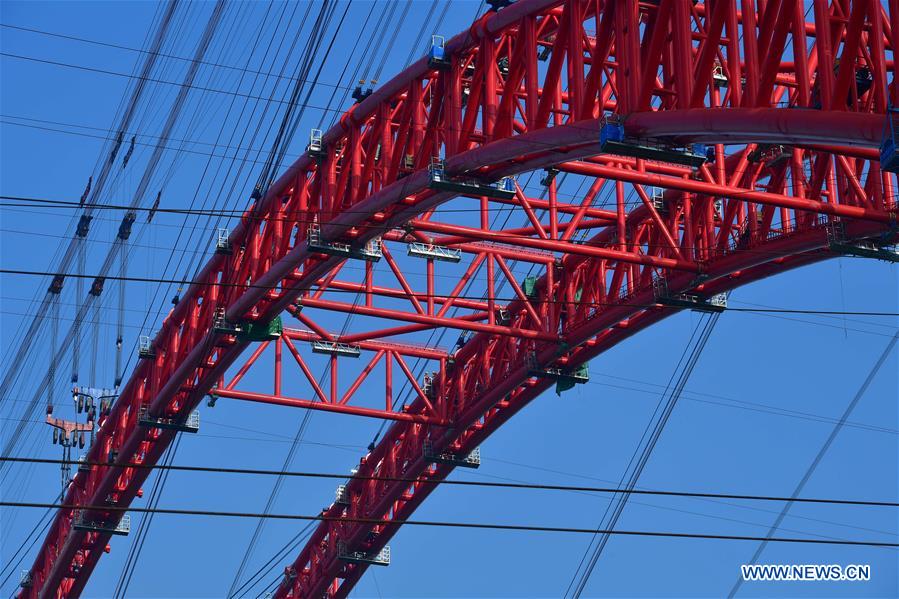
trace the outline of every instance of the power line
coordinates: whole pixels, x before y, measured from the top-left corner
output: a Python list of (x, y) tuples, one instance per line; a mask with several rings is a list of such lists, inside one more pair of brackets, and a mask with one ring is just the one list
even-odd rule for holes
[[(133, 75), (116, 71), (74, 64), (5, 52), (0, 52), (0, 56), (68, 68), (132, 79)], [(204, 92), (208, 92), (236, 96), (251, 99), (264, 100), (280, 104), (288, 104), (287, 100), (277, 100), (239, 92), (207, 87), (192, 84), (189, 88)], [(180, 87), (181, 83), (148, 77), (143, 80), (148, 82)], [(333, 109), (325, 107), (308, 105), (312, 109), (335, 112), (343, 112), (339, 109)]]
[[(182, 110), (195, 80), (199, 65), (193, 62), (178, 87), (178, 93), (170, 107), (162, 131), (162, 135), (147, 164), (133, 195), (132, 203), (135, 207), (140, 205), (149, 186), (163, 153), (162, 144), (180, 120)], [(64, 351), (67, 345), (71, 345), (73, 352), (73, 368), (72, 381), (78, 381), (78, 359), (79, 353), (78, 332), (83, 319), (93, 303), (98, 316), (102, 299), (90, 293), (83, 302), (73, 325), (74, 333), (73, 337), (65, 336), (58, 353)], [(195, 48), (195, 56), (198, 61), (204, 57), (219, 26), (226, 8), (224, 0), (217, 0)], [(128, 237), (119, 235), (119, 242), (111, 246), (101, 269), (100, 280), (106, 275), (114, 259), (120, 254), (127, 254), (128, 250), (127, 243)], [(20, 427), (10, 437), (4, 447), (4, 452), (10, 453), (23, 432)], [(79, 275), (83, 273), (85, 243), (79, 243)], [(92, 364), (95, 365), (99, 328), (94, 327), (94, 348)], [(119, 148), (122, 136), (117, 141), (111, 156), (115, 156)], [(99, 197), (99, 186), (93, 190), (92, 200)], [(106, 173), (114, 161), (108, 160), (104, 167)], [(82, 237), (76, 234), (72, 239), (72, 243), (76, 243)], [(35, 325), (40, 323), (43, 316), (35, 320)], [(141, 78), (141, 85), (145, 84), (147, 78)], [(79, 288), (83, 277), (77, 278)], [(88, 216), (91, 211), (87, 209), (83, 215)], [(64, 270), (67, 268), (64, 263), (59, 269)], [(5, 395), (5, 385), (0, 395)], [(10, 371), (15, 372), (16, 363)], [(49, 290), (46, 296), (53, 297)], [(127, 122), (121, 129), (128, 127)], [(30, 340), (22, 343), (30, 344)], [(121, 281), (127, 280), (122, 276)]]
[[(11, 200), (0, 204), (2, 208), (29, 208), (35, 204), (46, 208), (69, 209), (77, 210), (82, 208), (97, 211), (107, 210), (116, 211), (145, 212), (153, 214), (173, 214), (214, 216), (240, 219), (246, 221), (275, 222), (283, 222), (300, 225), (319, 224), (314, 217), (306, 217), (304, 212), (293, 213), (285, 211), (281, 217), (254, 214), (251, 209), (241, 210), (209, 210), (185, 208), (137, 207), (133, 208), (120, 204), (103, 204), (83, 203), (72, 201), (20, 196), (0, 195), (0, 200)], [(513, 244), (521, 240), (533, 239), (521, 234), (509, 234), (501, 231), (491, 231), (491, 240)], [(651, 249), (675, 249), (687, 252), (698, 249), (706, 249), (693, 246), (658, 243), (646, 243), (642, 246)], [(399, 227), (364, 223), (360, 223), (356, 228), (372, 231), (388, 232)], [(482, 212), (482, 208), (448, 208), (440, 207), (439, 212), (443, 214), (454, 213), (464, 213), (477, 214)], [(776, 256), (781, 256), (782, 252), (776, 252), (747, 248), (738, 250), (740, 253)], [(200, 154), (214, 158), (227, 158), (227, 156), (179, 149), (179, 152)], [(370, 211), (346, 209), (340, 212), (344, 214), (370, 214)], [(590, 246), (582, 241), (570, 240), (570, 244), (601, 248), (604, 246)], [(607, 225), (598, 224), (588, 228), (599, 229)], [(840, 256), (851, 259), (865, 259), (857, 256)], [(153, 221), (154, 226), (168, 226)], [(249, 161), (255, 164), (260, 161)], [(559, 223), (563, 226), (569, 223)]]
[[(138, 234), (141, 235), (139, 234), (143, 233), (143, 230), (140, 230), (142, 231)], [(226, 120), (227, 120), (227, 119), (226, 118)], [(179, 235), (180, 235), (180, 234), (179, 233)], [(155, 298), (154, 299), (155, 301)]]
[[(630, 504), (655, 509), (743, 524), (750, 526), (767, 528), (767, 525), (752, 521), (717, 515), (704, 511), (697, 511), (679, 508), (672, 505), (655, 502), (642, 502), (632, 498)], [(872, 532), (889, 537), (896, 536), (892, 533), (887, 531), (816, 518), (795, 515), (791, 517), (798, 519), (848, 528), (858, 531)], [(504, 463), (522, 468), (535, 470), (605, 482), (615, 482), (586, 475), (566, 472), (503, 460), (498, 458), (492, 458), (490, 462)], [(777, 514), (776, 510), (730, 501), (705, 498), (699, 498), (702, 502), (744, 510), (769, 514)], [(465, 472), (474, 476), (503, 481), (525, 483), (526, 480), (491, 474), (478, 471)], [(602, 502), (607, 500), (600, 496), (584, 492), (573, 492), (579, 495), (589, 497)], [(805, 533), (807, 531), (787, 528), (780, 528), (781, 532)], [(809, 535), (824, 538), (840, 538), (808, 532)]]
[[(71, 35), (47, 31), (34, 28), (0, 23), (0, 27), (63, 39), (144, 54), (150, 53), (149, 51), (138, 48)], [(271, 72), (261, 71), (208, 61), (195, 61), (202, 65), (217, 68), (237, 71), (247, 74), (255, 74), (278, 79), (286, 79), (293, 82), (298, 80), (295, 78), (278, 74)], [(191, 58), (160, 52), (155, 56), (186, 62), (195, 62)], [(341, 89), (351, 89), (350, 87), (337, 84), (319, 83), (319, 85)]]
[(64, 465), (114, 466), (119, 468), (250, 475), (266, 475), (345, 480), (349, 478), (382, 482), (423, 483), (458, 486), (530, 490), (571, 491), (579, 492), (632, 494), (666, 496), (782, 502), (789, 501), (800, 503), (827, 504), (878, 507), (899, 507), (899, 501), (884, 501), (820, 498), (797, 498), (778, 496), (661, 490), (637, 489), (625, 489), (613, 487), (579, 486), (531, 483), (454, 480), (435, 481), (424, 478), (406, 478), (400, 477), (352, 475), (318, 472), (202, 466), (167, 465), (135, 463), (114, 463), (43, 458), (11, 457), (0, 456), (0, 462), (7, 462)]
[[(256, 433), (264, 437), (255, 437), (228, 435), (220, 435), (208, 433), (197, 433), (196, 436), (202, 438), (210, 438), (259, 443), (291, 443), (294, 438), (263, 431), (227, 425), (223, 423), (206, 420), (206, 424), (246, 431)], [(365, 449), (365, 447), (303, 440), (301, 444), (349, 452), (358, 455), (358, 452)], [(0, 421), (11, 422), (25, 422), (35, 424), (45, 424), (45, 420), (0, 417)], [(28, 400), (11, 400), (27, 404)]]
[[(208, 215), (237, 216), (252, 220), (258, 220), (305, 223), (310, 221), (289, 217), (292, 213), (288, 211), (280, 212), (289, 216), (280, 218), (265, 215), (259, 216), (252, 213), (251, 209), (211, 210), (200, 210), (188, 208), (162, 208), (132, 207), (122, 204), (81, 202), (48, 198), (40, 198), (28, 196), (0, 195), (0, 199), (37, 204), (50, 208), (89, 208), (93, 210), (123, 210), (143, 212)], [(440, 213), (479, 213), (483, 211), (480, 207), (466, 208), (447, 208), (442, 206), (433, 210)], [(343, 214), (370, 214), (371, 210), (354, 210), (346, 207), (339, 212)], [(363, 223), (354, 226), (361, 228), (378, 229), (389, 229), (398, 228)], [(178, 151), (199, 154), (216, 158), (226, 158), (228, 156), (180, 149)], [(230, 149), (262, 152), (260, 148), (245, 148), (218, 145), (225, 149)], [(650, 247), (673, 247), (669, 244), (648, 243), (643, 245)], [(215, 145), (199, 141), (181, 140), (185, 144)], [(746, 253), (774, 253), (752, 249), (740, 250)], [(4, 207), (25, 207), (29, 204), (0, 204)], [(526, 184), (520, 188), (535, 191), (538, 189)], [(677, 249), (697, 249), (693, 247), (677, 245)], [(573, 200), (579, 198), (577, 193), (566, 196)], [(596, 217), (601, 220), (606, 219), (612, 224), (612, 218)], [(138, 144), (155, 148), (156, 144)], [(578, 206), (568, 205), (571, 210), (575, 210)], [(560, 222), (560, 227), (565, 226), (568, 222)], [(83, 135), (75, 132), (65, 132), (79, 135)], [(104, 139), (110, 138), (99, 136), (95, 136)], [(537, 210), (546, 211), (545, 207)], [(540, 191), (546, 191), (541, 186)], [(7, 123), (16, 125), (20, 123)]]
[[(93, 280), (100, 277), (107, 281), (123, 281), (149, 283), (168, 283), (182, 285), (196, 285), (206, 287), (236, 287), (249, 289), (280, 290), (280, 284), (272, 285), (247, 284), (181, 279), (170, 279), (147, 277), (119, 276), (54, 272), (13, 269), (0, 269), (0, 274), (6, 274), (28, 276), (60, 276), (64, 278), (89, 279)], [(808, 309), (766, 308), (742, 308), (729, 306), (719, 308), (723, 311), (751, 313), (771, 313), (860, 316), (899, 317), (899, 312), (876, 312)], [(658, 308), (662, 304), (625, 304), (614, 302), (577, 302), (580, 306), (620, 306), (625, 305), (636, 308)], [(420, 292), (413, 293), (416, 298), (449, 299), (460, 299), (479, 300), (483, 297), (466, 295), (450, 296)], [(528, 301), (537, 304), (567, 304), (566, 300), (532, 298)], [(326, 288), (329, 293), (360, 293), (354, 290)], [(519, 297), (495, 297), (495, 301), (508, 302), (519, 301)], [(386, 295), (378, 292), (371, 292), (375, 295)]]
[[(701, 397), (682, 397), (687, 401), (749, 411), (819, 423), (837, 423), (838, 419), (815, 413), (791, 410), (768, 404), (735, 399), (723, 396), (691, 390), (684, 392)], [(856, 421), (844, 421), (843, 426), (859, 430), (894, 435), (899, 435), (899, 430)], [(641, 388), (634, 386), (589, 381), (588, 384), (602, 386), (620, 390), (656, 395), (656, 391)], [(598, 373), (599, 376), (608, 377), (636, 382), (650, 386), (664, 388), (664, 386), (606, 374)], [(3, 421), (43, 423), (43, 420), (32, 419), (4, 418), (0, 417)], [(214, 424), (261, 434), (272, 435), (268, 432), (210, 422)], [(11, 397), (0, 397), (0, 401), (15, 403), (29, 403), (28, 400), (18, 399)], [(0, 313), (21, 316), (34, 316), (29, 314), (5, 311), (0, 310)], [(283, 442), (290, 442), (292, 437), (283, 436)], [(227, 437), (229, 438), (244, 439), (243, 437)], [(364, 449), (364, 446), (356, 446), (357, 449)], [(139, 325), (132, 325), (136, 329), (140, 329)], [(715, 399), (703, 399), (702, 397), (714, 398)], [(340, 448), (349, 447), (344, 445)]]
[[(109, 140), (114, 138), (104, 135), (94, 135), (79, 131), (73, 131), (48, 127), (41, 127), (17, 121), (27, 121), (33, 123), (41, 123), (47, 125), (54, 125), (78, 129), (86, 129), (116, 135), (117, 131), (104, 127), (30, 117), (0, 113), (0, 118), (7, 119), (17, 119), (12, 121), (0, 121), (3, 124), (13, 125), (95, 138)], [(226, 150), (259, 152), (263, 151), (263, 148), (248, 147), (227, 145), (181, 137), (169, 137), (168, 142), (175, 142), (185, 145), (192, 145), (209, 146)], [(125, 131), (125, 137), (131, 136), (153, 140), (160, 140), (159, 136), (137, 130)], [(139, 142), (135, 145), (151, 145)], [(293, 154), (294, 157), (298, 157), (302, 154)]]
[[(148, 30), (145, 42), (150, 50), (140, 65), (135, 64), (135, 74), (129, 81), (129, 88), (133, 84), (133, 88), (122, 96), (115, 116), (119, 131), (123, 132), (134, 124), (142, 104), (152, 104), (153, 90), (148, 98), (146, 92), (146, 81), (156, 65), (156, 53), (163, 45), (173, 24), (178, 2), (171, 0), (156, 7), (159, 21), (155, 29)], [(23, 341), (13, 350), (11, 362), (0, 383), (0, 396), (5, 396), (9, 390), (16, 386), (25, 369), (33, 369), (33, 359), (29, 359), (34, 347), (33, 340), (39, 337), (37, 333), (45, 317), (47, 307), (60, 300), (55, 295), (45, 291), (42, 300), (40, 292), (35, 296), (33, 305), (38, 306), (39, 315), (32, 319), (26, 333), (24, 323), (17, 338)], [(124, 170), (114, 168), (116, 155), (125, 135), (121, 137), (114, 141), (110, 139), (99, 155), (93, 171), (97, 177), (85, 192), (85, 199), (92, 203), (103, 195), (111, 172), (113, 186)], [(73, 234), (67, 245), (60, 243), (54, 260), (59, 260), (59, 270), (67, 270), (78, 255), (79, 270), (83, 272), (83, 255), (87, 240), (86, 231), (84, 236)], [(8, 448), (17, 445), (23, 431), (20, 426), (9, 435)], [(61, 343), (59, 349), (51, 348), (51, 360), (58, 361), (65, 352), (66, 343)], [(52, 366), (44, 380), (44, 387), (51, 391), (57, 383), (49, 377), (53, 372)], [(39, 387), (26, 411), (31, 412), (37, 404), (42, 391)], [(77, 351), (72, 352), (72, 363), (77, 373)], [(90, 208), (82, 212), (81, 219), (90, 218)], [(77, 337), (78, 326), (74, 326), (75, 335), (70, 334), (67, 338)], [(77, 318), (83, 318), (86, 312), (80, 310)], [(70, 228), (78, 216), (73, 214)], [(8, 473), (3, 473), (4, 481)], [(77, 348), (77, 339), (73, 346)]]
[[(108, 140), (113, 139), (108, 136), (92, 134), (88, 133), (34, 125), (2, 120), (0, 124), (18, 126), (42, 131), (46, 131), (78, 136), (93, 139)], [(209, 157), (225, 159), (229, 158), (228, 153), (218, 154), (183, 148), (177, 148), (173, 146), (163, 144), (161, 147), (166, 151), (172, 151)], [(182, 144), (205, 145), (212, 145), (204, 142), (188, 140), (180, 140)], [(135, 146), (144, 147), (156, 147), (157, 144), (135, 141)], [(258, 151), (257, 149), (249, 148), (239, 148), (223, 147), (222, 149), (226, 151), (230, 149), (237, 151), (242, 149), (250, 151)], [(162, 139), (157, 136), (143, 136), (153, 139)], [(137, 134), (132, 134), (132, 136), (137, 136)], [(171, 141), (180, 141), (178, 140), (168, 140)]]
[[(671, 376), (663, 394), (632, 455), (627, 467), (620, 480), (619, 485), (625, 484), (625, 491), (634, 489), (680, 397), (682, 392), (700, 357), (720, 317), (720, 313), (710, 315), (705, 321), (697, 324), (690, 341), (684, 349), (675, 371)], [(583, 565), (584, 569), (579, 579), (576, 572), (566, 592), (574, 585), (572, 596), (576, 598), (581, 596), (610, 538), (609, 534), (604, 533), (592, 538), (578, 566), (578, 571)], [(599, 526), (609, 529), (615, 528), (631, 496), (628, 492), (615, 495), (607, 506)], [(689, 346), (695, 337), (695, 345)], [(595, 540), (597, 545), (590, 551)], [(640, 447), (645, 438), (646, 444)]]
[[(899, 543), (861, 540), (823, 539), (771, 537), (661, 531), (619, 530), (602, 530), (589, 528), (489, 523), (420, 520), (391, 520), (390, 524), (397, 525), (471, 529), (580, 534), (612, 534), (616, 535), (713, 540), (760, 541), (787, 543), (836, 545), (899, 548)], [(166, 508), (141, 508), (103, 505), (25, 502), (5, 502), (0, 502), (0, 507), (23, 508), (48, 508), (64, 510), (84, 510), (123, 513), (127, 512), (198, 516), (242, 518), (262, 518), (280, 520), (297, 520), (327, 522), (348, 522), (384, 526), (386, 520), (375, 518), (364, 518), (349, 516), (332, 517), (321, 514), (313, 515), (240, 512)]]
[[(258, 126), (254, 127), (247, 126), (239, 129), (245, 132), (252, 131), (254, 140), (256, 136), (256, 132), (262, 130), (262, 125), (261, 123), (263, 116), (260, 116), (260, 123)], [(303, 37), (299, 35), (297, 36), (274, 36), (268, 39), (279, 39), (283, 41), (285, 38), (289, 38), (298, 39)], [(234, 195), (227, 193), (220, 193), (216, 194), (208, 194), (213, 197), (224, 198), (229, 196), (227, 195)], [(236, 97), (237, 96), (232, 96), (232, 106)], [(241, 139), (241, 147), (243, 144), (243, 139)], [(225, 121), (226, 123), (228, 119), (226, 115)], [(287, 64), (287, 60), (285, 58), (285, 65)], [(222, 133), (224, 130), (224, 126), (223, 124)], [(240, 114), (243, 115), (243, 109)], [(222, 189), (224, 189), (224, 185), (223, 183)], [(179, 233), (179, 241), (180, 239), (180, 231)], [(198, 250), (193, 253), (198, 253)], [(254, 81), (254, 88), (255, 86), (255, 79)], [(233, 161), (236, 157), (231, 159)], [(198, 186), (198, 193), (199, 191), (199, 184)], [(229, 115), (230, 113), (230, 107), (229, 109)], [(244, 159), (244, 163), (247, 161)], [(166, 266), (168, 268), (168, 262)], [(193, 233), (191, 233), (192, 238)], [(271, 43), (268, 45), (271, 46)], [(249, 152), (249, 149), (246, 150)], [(208, 162), (207, 167), (208, 169)], [(204, 175), (205, 177), (205, 170)], [(155, 303), (155, 296), (154, 301)], [(171, 261), (171, 255), (170, 258)], [(249, 62), (249, 57), (248, 60)], [(254, 113), (255, 115), (255, 110)], [(233, 135), (232, 138), (233, 140)], [(230, 145), (230, 140), (229, 143)], [(233, 193), (233, 188), (232, 191)], [(179, 263), (180, 265), (180, 260)]]
[[(844, 423), (850, 416), (878, 373), (899, 339), (899, 332), (897, 332), (888, 343), (856, 393), (843, 412), (839, 420), (834, 426), (825, 442), (819, 449), (792, 493), (791, 497), (786, 503), (769, 529), (765, 538), (757, 548), (748, 564), (756, 564), (771, 538), (776, 532), (789, 512), (792, 506), (796, 502), (793, 498), (801, 493), (841, 430)], [(735, 582), (728, 595), (729, 599), (733, 598), (744, 581), (739, 577)]]
[(27, 556), (31, 548), (41, 537), (49, 527), (53, 520), (53, 510), (48, 508), (46, 512), (40, 517), (32, 529), (12, 555), (8, 557), (8, 562), (0, 572), (1, 576), (8, 567), (9, 570), (0, 582), (0, 586), (5, 585), (18, 566)]
[[(137, 531), (135, 541), (131, 543), (125, 562), (114, 592), (114, 597), (125, 597), (141, 553), (146, 541), (155, 513), (150, 513), (147, 517), (142, 518)], [(148, 503), (151, 508), (157, 508), (170, 473), (166, 471), (161, 476), (156, 478), (151, 489)], [(179, 436), (167, 450), (163, 458), (163, 464), (171, 465), (183, 437)]]
[[(0, 56), (4, 56), (23, 60), (27, 60), (60, 66), (126, 77), (131, 78), (134, 76), (123, 73), (90, 67), (88, 67), (33, 57), (26, 56), (9, 53), (0, 52)], [(208, 89), (205, 91), (211, 91), (221, 93), (243, 95), (238, 92), (231, 92), (226, 90)], [(173, 85), (177, 83), (161, 80), (148, 79), (146, 80)], [(321, 107), (315, 107), (325, 111), (333, 110), (333, 109)], [(538, 142), (528, 142), (532, 144)], [(206, 88), (197, 88), (201, 90)]]
[[(845, 322), (867, 324), (888, 329), (891, 331), (895, 330), (895, 326), (890, 324), (880, 323), (874, 323), (869, 321), (859, 320), (848, 320), (836, 317), (831, 317), (830, 320), (839, 322), (838, 328), (843, 329), (845, 325)], [(736, 302), (737, 303), (755, 307), (776, 307), (765, 304), (761, 304), (753, 302), (749, 302), (744, 300)]]
[[(154, 210), (150, 208), (142, 207), (131, 208), (121, 204), (84, 204), (74, 201), (20, 196), (0, 195), (0, 199), (39, 204), (49, 208), (91, 208), (97, 210), (130, 210), (161, 213), (169, 212), (179, 214), (188, 214), (238, 216), (254, 220), (305, 222), (319, 222), (317, 221), (305, 221), (301, 219), (289, 218), (290, 212), (281, 212), (288, 215), (286, 219), (267, 216), (256, 216), (248, 210), (200, 210), (185, 208), (158, 208)], [(442, 213), (481, 213), (483, 209), (479, 207), (467, 208), (446, 208), (442, 207), (436, 210)], [(343, 209), (340, 214), (370, 214), (370, 210), (361, 210)], [(384, 229), (384, 226), (360, 224), (356, 226), (376, 229)], [(10, 207), (26, 206), (29, 204), (3, 204), (3, 206)]]
[[(822, 414), (787, 409), (770, 404), (740, 400), (718, 395), (690, 390), (683, 390), (685, 394), (700, 396), (696, 397), (684, 396), (682, 400), (706, 404), (798, 419), (810, 422), (827, 423), (835, 423), (839, 420)], [(879, 426), (856, 421), (846, 421), (843, 426), (867, 431), (895, 435), (899, 435), (899, 429)], [(657, 396), (657, 391), (619, 384), (606, 383), (590, 380), (587, 384)], [(661, 385), (591, 372), (593, 374), (640, 383), (648, 386), (666, 388)], [(880, 336), (890, 337), (890, 335), (876, 333)], [(715, 398), (713, 399), (703, 399), (702, 397)]]

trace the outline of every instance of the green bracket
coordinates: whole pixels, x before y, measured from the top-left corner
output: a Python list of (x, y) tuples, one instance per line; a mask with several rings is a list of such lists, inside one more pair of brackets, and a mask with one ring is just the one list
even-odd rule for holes
[(562, 392), (572, 389), (576, 384), (583, 384), (589, 381), (589, 374), (588, 363), (584, 363), (569, 373), (559, 377), (556, 382), (556, 391), (557, 395), (561, 395)]
[(271, 341), (280, 338), (283, 331), (283, 325), (280, 315), (268, 323), (254, 322), (250, 321), (245, 324), (239, 336), (242, 341), (258, 342)]
[(535, 296), (537, 281), (538, 280), (536, 276), (527, 276), (524, 280), (522, 287), (524, 293), (527, 297), (532, 298)]

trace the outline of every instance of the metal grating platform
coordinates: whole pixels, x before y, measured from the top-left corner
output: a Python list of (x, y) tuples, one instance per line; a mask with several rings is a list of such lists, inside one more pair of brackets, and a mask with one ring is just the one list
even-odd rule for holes
[(408, 248), (408, 255), (411, 256), (455, 263), (460, 261), (462, 253), (460, 249), (417, 242), (410, 242)]
[(334, 503), (338, 505), (348, 506), (350, 503), (346, 485), (343, 484), (338, 486), (335, 492), (335, 499)]
[(77, 511), (74, 516), (72, 525), (74, 529), (95, 532), (100, 532), (124, 536), (130, 534), (131, 518), (129, 514), (123, 514), (118, 522), (93, 520), (85, 518), (83, 511)]
[(639, 140), (626, 137), (623, 124), (608, 120), (601, 127), (600, 140), (600, 145), (602, 152), (654, 161), (685, 165), (694, 168), (700, 167), (707, 161), (706, 148), (703, 144), (693, 144), (687, 147), (682, 147), (643, 139)]
[(371, 565), (386, 566), (390, 566), (390, 547), (386, 546), (376, 553), (370, 553), (363, 551), (348, 551), (345, 542), (338, 541), (338, 559), (348, 562), (355, 563), (361, 563)]
[(833, 222), (828, 224), (826, 229), (829, 249), (834, 252), (842, 254), (875, 259), (893, 263), (899, 262), (899, 252), (895, 246), (879, 245), (873, 240), (869, 239), (851, 241), (846, 238), (843, 222)]
[(381, 238), (376, 238), (369, 241), (362, 247), (356, 247), (348, 243), (342, 242), (328, 242), (324, 241), (320, 229), (314, 225), (309, 228), (307, 239), (307, 247), (311, 252), (347, 258), (358, 259), (371, 262), (376, 262), (380, 260), (382, 256)]
[(471, 178), (457, 177), (452, 177), (446, 174), (443, 161), (435, 160), (429, 167), (430, 182), (429, 187), (436, 190), (453, 192), (457, 194), (479, 197), (485, 196), (501, 199), (513, 199), (515, 195), (515, 189), (514, 180), (510, 178), (503, 178), (494, 183), (484, 183)]
[(311, 342), (313, 354), (314, 353), (343, 356), (358, 358), (361, 354), (361, 350), (359, 346), (332, 341), (319, 340), (315, 340)]
[(434, 463), (441, 463), (450, 464), (459, 467), (473, 468), (475, 469), (479, 467), (481, 462), (480, 451), (480, 447), (476, 448), (467, 455), (463, 456), (450, 452), (435, 452), (430, 441), (425, 441), (423, 445), (423, 456), (425, 460)]
[(171, 417), (156, 417), (150, 414), (148, 406), (145, 405), (141, 407), (138, 419), (138, 425), (147, 428), (154, 428), (171, 430), (175, 430), (180, 432), (197, 433), (199, 429), (199, 412), (194, 410), (183, 420)]
[(554, 380), (569, 388), (575, 384), (584, 384), (589, 381), (589, 377), (587, 368), (585, 364), (571, 370), (567, 370), (560, 367), (550, 366), (541, 366), (537, 361), (535, 353), (531, 353), (528, 358), (528, 372), (530, 376)]
[(152, 346), (152, 341), (149, 336), (143, 335), (139, 337), (138, 348), (138, 355), (139, 359), (150, 359), (155, 358), (156, 354)]
[(673, 294), (668, 291), (667, 282), (663, 279), (657, 279), (653, 285), (655, 302), (664, 306), (688, 309), (701, 312), (718, 313), (725, 311), (727, 308), (727, 296), (723, 293), (716, 294), (706, 299), (698, 294), (680, 293)]

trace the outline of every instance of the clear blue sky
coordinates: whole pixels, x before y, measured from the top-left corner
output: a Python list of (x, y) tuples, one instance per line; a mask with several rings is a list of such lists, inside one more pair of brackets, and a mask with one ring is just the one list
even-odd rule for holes
[[(896, 318), (801, 316), (726, 313), (721, 319), (639, 483), (648, 488), (782, 495), (790, 493), (899, 325)], [(558, 397), (551, 393), (537, 400), (483, 445), (480, 470), (453, 473), (454, 478), (574, 484), (617, 483), (700, 316), (683, 312), (622, 344), (590, 363), (590, 383)], [(4, 195), (76, 200), (93, 172), (130, 79), (126, 77), (4, 56), (0, 65), (0, 191)], [(408, 527), (392, 539), (392, 566), (370, 569), (356, 589), (359, 597), (561, 597), (589, 540), (583, 536)], [(162, 188), (164, 206), (242, 209), (260, 167), (207, 156), (224, 124), (225, 139), (213, 153), (233, 157), (236, 147), (269, 148), (274, 117), (253, 100), (242, 117), (226, 116), (231, 94), (193, 92), (169, 144), (189, 151), (166, 151), (143, 206)], [(632, 597), (712, 597), (726, 595), (756, 545), (747, 542), (613, 537), (586, 589), (589, 595)], [(256, 522), (163, 515), (155, 517), (128, 593), (136, 597), (220, 597), (226, 593)], [(899, 438), (896, 353), (892, 354), (805, 489), (806, 496), (896, 500)], [(732, 305), (894, 312), (897, 306), (897, 267), (859, 259), (839, 259), (798, 270), (735, 291)], [(201, 433), (183, 436), (176, 463), (280, 469), (304, 412), (221, 400), (215, 408), (201, 408)], [(416, 518), (589, 527), (598, 525), (607, 498), (591, 494), (445, 487), (434, 492)], [(383, 6), (362, 2), (354, 0), (319, 82), (352, 87), (354, 67), (361, 53), (374, 51), (373, 65), (363, 76), (384, 82), (404, 66), (420, 31), (430, 34), (445, 5), (419, 1), (399, 5), (392, 22), (406, 15), (400, 29), (371, 45), (366, 43)], [(160, 6), (150, 2), (6, 2), (0, 4), (1, 23), (141, 48)], [(620, 528), (764, 536), (781, 504), (638, 497), (630, 502)], [(276, 56), (263, 57), (264, 42), (299, 35), (298, 54), (310, 24), (307, 7), (260, 3), (232, 3), (208, 54), (212, 63), (278, 71), (289, 44)], [(870, 583), (745, 584), (740, 596), (896, 597), (899, 593), (895, 550), (809, 545), (769, 545), (763, 563), (868, 563), (874, 575)], [(206, 218), (159, 214), (150, 226), (135, 225), (129, 269), (130, 276), (188, 277), (210, 251), (213, 226)], [(10, 269), (47, 270), (73, 229), (73, 210), (4, 207), (0, 213), (0, 265)], [(377, 421), (315, 412), (291, 468), (349, 473), (378, 427)], [(159, 506), (260, 512), (271, 490), (271, 478), (173, 472)], [(897, 510), (801, 505), (784, 521), (782, 535), (896, 541)], [(131, 73), (141, 57), (137, 52), (6, 28), (0, 29), (1, 52), (120, 73)], [(59, 457), (43, 419), (43, 398), (35, 413), (25, 410), (48, 366), (49, 333), (46, 328), (18, 386), (0, 402), (4, 441), (19, 419), (31, 419), (19, 455)], [(128, 168), (118, 172), (103, 202), (128, 204), (176, 93), (174, 86), (151, 82), (132, 130), (140, 143)], [(43, 295), (47, 280), (5, 275), (0, 281), (3, 371), (36, 309), (31, 300)], [(138, 334), (157, 329), (174, 290), (135, 282), (127, 287), (125, 348), (130, 357)], [(4, 500), (51, 501), (60, 486), (54, 466), (15, 466), (0, 489)], [(333, 482), (291, 478), (284, 482), (272, 511), (313, 514), (333, 500)], [(213, 4), (195, 3), (181, 7), (164, 53), (189, 57)], [(108, 285), (103, 299), (95, 387), (112, 385), (116, 285)], [(133, 537), (115, 538), (86, 588), (88, 597), (111, 597)], [(199, 86), (268, 97), (275, 83), (219, 67), (203, 67)], [(5, 565), (42, 514), (39, 510), (0, 510), (0, 564)], [(347, 108), (342, 89), (317, 86), (291, 149), (301, 152), (308, 130), (334, 117), (320, 107)], [(94, 220), (85, 271), (95, 273), (115, 236), (121, 213), (109, 212)], [(300, 529), (300, 523), (268, 523), (247, 569), (252, 573)], [(470, 25), (479, 4), (455, 0), (437, 31), (451, 36)], [(187, 68), (184, 60), (164, 59), (152, 77), (179, 82)], [(72, 416), (67, 374), (54, 389), (58, 415)], [(73, 285), (68, 282), (61, 312), (63, 331), (73, 317)], [(310, 396), (297, 371), (284, 382), (291, 394)], [(83, 336), (81, 378), (87, 384), (92, 340)], [(252, 372), (243, 388), (266, 390), (268, 377)], [(316, 314), (323, 327), (340, 331), (344, 317)], [(411, 277), (421, 276), (422, 264), (403, 260)], [(17, 584), (18, 569), (0, 590), (7, 597)], [(563, 188), (574, 194), (580, 181), (568, 180)], [(355, 318), (347, 330), (371, 326)], [(449, 332), (441, 343), (449, 347), (458, 335)], [(287, 559), (264, 580), (274, 580)], [(70, 355), (59, 368), (68, 374)], [(529, 191), (540, 192), (536, 176)]]

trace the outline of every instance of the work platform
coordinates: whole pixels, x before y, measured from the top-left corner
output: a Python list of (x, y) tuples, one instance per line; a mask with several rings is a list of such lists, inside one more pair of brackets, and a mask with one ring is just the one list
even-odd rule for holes
[(343, 541), (338, 541), (338, 559), (347, 562), (371, 565), (386, 566), (390, 566), (390, 547), (386, 546), (376, 553), (371, 553), (363, 551), (349, 551)]
[(424, 459), (432, 463), (450, 464), (459, 467), (471, 468), (475, 469), (479, 468), (481, 461), (480, 452), (480, 448), (476, 448), (468, 454), (463, 456), (452, 452), (436, 452), (433, 448), (431, 441), (425, 441), (423, 445), (423, 454)]
[(607, 119), (601, 127), (600, 136), (600, 149), (605, 153), (642, 159), (646, 160), (679, 164), (693, 168), (699, 168), (708, 161), (709, 153), (709, 148), (704, 144), (695, 143), (684, 146), (644, 139), (638, 139), (626, 136), (624, 125), (618, 121)]

